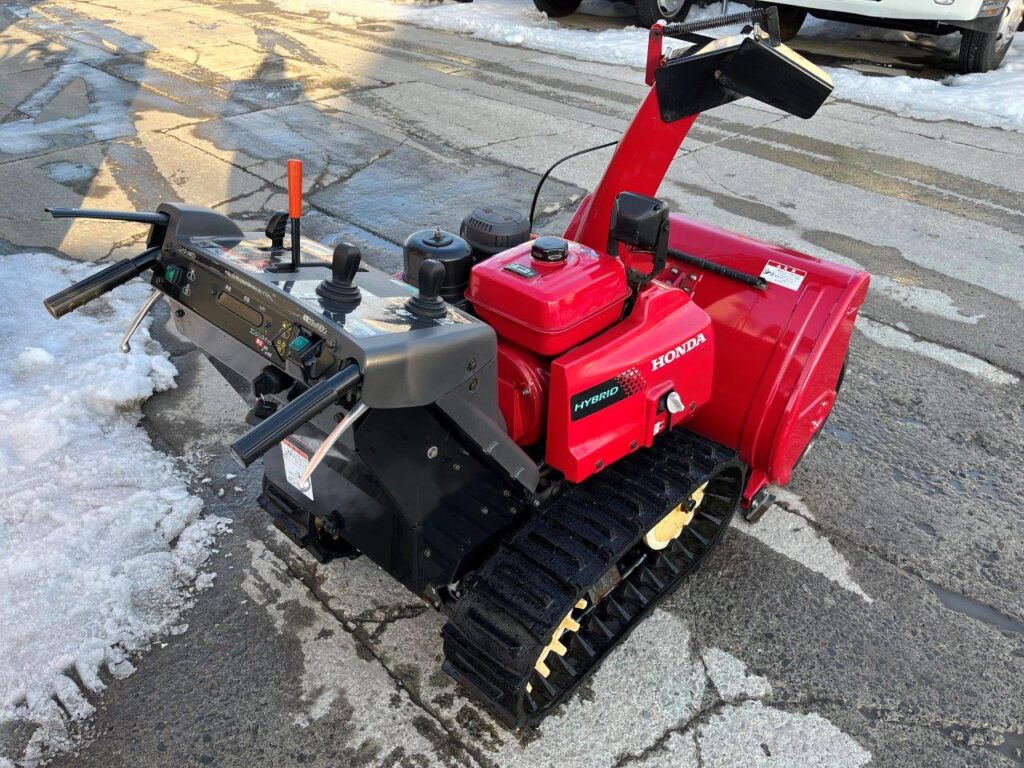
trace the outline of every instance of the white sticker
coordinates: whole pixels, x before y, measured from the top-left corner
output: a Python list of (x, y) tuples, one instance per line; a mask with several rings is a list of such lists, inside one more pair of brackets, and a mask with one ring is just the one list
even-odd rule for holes
[(768, 261), (762, 271), (760, 276), (768, 282), (781, 286), (790, 290), (798, 290), (807, 274), (804, 270), (788, 266), (776, 261)]
[(311, 478), (306, 487), (300, 485), (300, 478), (309, 463), (309, 456), (288, 440), (282, 440), (281, 445), (284, 468), (287, 481), (299, 490), (312, 501), (314, 499)]

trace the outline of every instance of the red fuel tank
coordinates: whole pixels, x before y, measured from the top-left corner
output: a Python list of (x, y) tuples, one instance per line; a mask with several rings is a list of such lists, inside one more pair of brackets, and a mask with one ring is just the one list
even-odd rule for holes
[(550, 357), (561, 353), (593, 336), (619, 320), (629, 292), (623, 263), (614, 257), (598, 253), (587, 247), (557, 238), (544, 237), (498, 254), (475, 265), (472, 270), (466, 297), (478, 315), (492, 326), (499, 335), (541, 356)]

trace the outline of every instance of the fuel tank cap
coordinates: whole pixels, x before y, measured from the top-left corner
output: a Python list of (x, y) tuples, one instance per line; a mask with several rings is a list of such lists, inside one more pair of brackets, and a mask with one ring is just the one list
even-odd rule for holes
[(565, 261), (568, 253), (568, 245), (567, 241), (559, 237), (553, 236), (543, 236), (534, 241), (531, 248), (531, 255), (533, 259), (544, 262), (552, 263)]

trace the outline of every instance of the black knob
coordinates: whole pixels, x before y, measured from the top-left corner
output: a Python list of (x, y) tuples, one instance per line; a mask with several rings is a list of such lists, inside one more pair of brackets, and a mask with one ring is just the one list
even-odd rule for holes
[(563, 239), (559, 237), (549, 236), (543, 236), (535, 240), (531, 248), (531, 254), (534, 260), (546, 262), (561, 262), (566, 260), (568, 252), (568, 243)]
[(445, 265), (434, 259), (426, 259), (421, 263), (418, 275), (419, 293), (408, 300), (405, 307), (416, 316), (427, 318), (440, 318), (446, 315), (447, 309), (444, 301), (439, 297), (446, 275)]
[(282, 372), (278, 369), (272, 366), (267, 366), (260, 371), (254, 378), (251, 383), (253, 393), (255, 397), (260, 398), (281, 392), (290, 386), (291, 380)]
[(349, 312), (359, 304), (361, 297), (360, 291), (353, 283), (360, 265), (361, 253), (357, 246), (346, 243), (339, 243), (334, 249), (331, 268), (332, 276), (323, 280), (316, 288), (316, 292), (321, 298), (326, 309), (337, 312)]
[(283, 242), (287, 227), (288, 215), (287, 211), (276, 211), (270, 218), (265, 229), (265, 236), (271, 240), (271, 245), (272, 249), (283, 249)]

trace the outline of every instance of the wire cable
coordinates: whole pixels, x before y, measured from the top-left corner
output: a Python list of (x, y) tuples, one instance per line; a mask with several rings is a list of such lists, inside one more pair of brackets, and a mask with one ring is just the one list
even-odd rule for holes
[(618, 144), (618, 140), (574, 152), (558, 160), (547, 169), (540, 179), (534, 193), (531, 205), (529, 219), (529, 225), (532, 233), (536, 207), (540, 192), (545, 182), (554, 169), (567, 160), (571, 159), (586, 153), (614, 146)]

